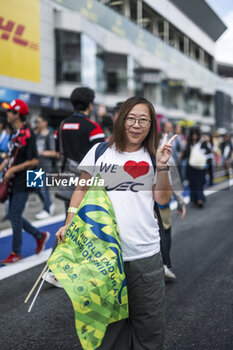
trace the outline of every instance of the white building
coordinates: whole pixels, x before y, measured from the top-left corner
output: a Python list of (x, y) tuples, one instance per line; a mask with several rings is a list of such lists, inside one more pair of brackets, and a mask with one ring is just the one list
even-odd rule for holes
[[(227, 95), (231, 100), (233, 96), (233, 86), (217, 75), (214, 56), (215, 42), (226, 29), (225, 25), (204, 0), (99, 0), (33, 0), (39, 4), (39, 19), (40, 75), (37, 81), (7, 75), (0, 69), (0, 100), (7, 101), (17, 97), (26, 99), (35, 114), (41, 106), (56, 108), (67, 108), (69, 104), (68, 99), (73, 88), (80, 85), (88, 86), (96, 90), (96, 103), (110, 107), (132, 95), (142, 95), (154, 103), (157, 113), (171, 119), (184, 119), (211, 125), (215, 125), (215, 96), (217, 91)], [(6, 27), (11, 19), (10, 15), (4, 17), (0, 30), (4, 35)], [(14, 1), (17, 6), (31, 6), (30, 0)], [(0, 6), (6, 8), (7, 4), (2, 2)], [(0, 47), (4, 39), (0, 38)], [(24, 69), (28, 69), (27, 64)]]

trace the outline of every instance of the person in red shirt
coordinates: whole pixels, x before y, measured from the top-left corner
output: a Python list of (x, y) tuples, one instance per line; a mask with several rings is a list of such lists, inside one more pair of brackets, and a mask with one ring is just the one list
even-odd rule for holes
[[(92, 89), (85, 87), (79, 87), (74, 89), (70, 96), (70, 100), (74, 108), (74, 112), (62, 122), (58, 131), (55, 136), (57, 141), (56, 146), (57, 150), (60, 154), (62, 166), (62, 172), (69, 173), (75, 173), (76, 177), (80, 175), (80, 173), (77, 169), (79, 164), (86, 154), (92, 147), (94, 144), (105, 141), (105, 135), (99, 124), (91, 120), (89, 117), (92, 111), (95, 94)], [(69, 202), (73, 193), (75, 186), (64, 189), (62, 189), (57, 193), (57, 197), (64, 200), (66, 212), (69, 206)]]
[(14, 127), (14, 131), (10, 139), (8, 156), (4, 160), (0, 167), (0, 171), (4, 171), (4, 181), (11, 183), (11, 190), (9, 200), (9, 211), (8, 216), (13, 230), (12, 251), (8, 257), (2, 261), (3, 266), (14, 263), (22, 259), (21, 249), (22, 243), (22, 228), (33, 236), (36, 241), (36, 254), (39, 254), (44, 248), (46, 242), (50, 236), (48, 232), (41, 232), (33, 226), (22, 216), (29, 194), (29, 190), (26, 186), (26, 170), (35, 168), (38, 163), (38, 158), (35, 140), (35, 136), (32, 130), (26, 123), (26, 116), (29, 111), (27, 104), (23, 101), (19, 99), (16, 99), (9, 104), (5, 103), (1, 104), (3, 108), (7, 109), (7, 121)]

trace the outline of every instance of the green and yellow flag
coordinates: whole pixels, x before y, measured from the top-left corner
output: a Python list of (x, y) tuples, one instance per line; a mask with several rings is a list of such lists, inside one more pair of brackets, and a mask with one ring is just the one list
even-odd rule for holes
[(76, 329), (83, 349), (88, 350), (93, 350), (100, 346), (106, 331), (108, 324), (128, 317), (128, 301), (121, 246), (117, 225), (113, 208), (110, 200), (104, 187), (102, 186), (97, 190), (92, 186), (86, 194), (66, 232), (66, 244), (61, 243), (55, 250), (48, 261), (48, 265), (71, 299), (74, 308)]

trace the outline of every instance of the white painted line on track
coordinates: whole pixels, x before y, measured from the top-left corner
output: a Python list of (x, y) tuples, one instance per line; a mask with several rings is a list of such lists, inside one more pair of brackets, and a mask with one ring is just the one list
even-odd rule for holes
[[(38, 228), (44, 226), (55, 223), (60, 221), (64, 221), (65, 219), (65, 214), (61, 214), (49, 218), (35, 221), (31, 223), (33, 226)], [(7, 228), (9, 229), (0, 230), (0, 238), (2, 238), (7, 237), (12, 235), (12, 230), (11, 228)]]
[[(212, 188), (209, 188), (204, 191), (204, 194), (206, 197), (218, 192), (227, 188), (233, 186), (233, 179), (231, 179), (227, 181), (216, 185)], [(170, 206), (171, 210), (175, 210), (177, 207), (177, 202), (175, 201), (170, 204)], [(190, 202), (190, 197), (188, 196), (186, 197), (184, 197), (185, 204), (189, 204)]]
[(0, 269), (0, 280), (2, 280), (11, 276), (19, 273), (38, 265), (47, 261), (52, 251), (52, 247), (42, 252), (38, 255), (33, 255), (26, 258), (18, 262), (11, 265), (5, 266), (1, 268)]
[[(223, 182), (216, 185), (212, 188), (210, 188), (204, 191), (205, 196), (208, 196), (215, 193), (225, 189), (228, 188), (232, 187), (233, 185), (233, 179), (229, 179), (229, 180)], [(231, 188), (230, 190), (232, 190)]]

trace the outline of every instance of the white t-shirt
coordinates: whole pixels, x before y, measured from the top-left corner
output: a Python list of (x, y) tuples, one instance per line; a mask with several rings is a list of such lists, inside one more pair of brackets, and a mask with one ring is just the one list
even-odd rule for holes
[(89, 151), (79, 165), (79, 169), (88, 172), (92, 177), (98, 173), (104, 181), (105, 187), (114, 209), (120, 235), (122, 244), (123, 261), (130, 261), (147, 257), (154, 255), (160, 251), (160, 240), (158, 223), (154, 215), (153, 207), (154, 205), (152, 189), (155, 179), (155, 174), (150, 155), (143, 148), (138, 151), (130, 153), (126, 152), (121, 153), (117, 152), (114, 146), (110, 147), (100, 156), (95, 165), (95, 151), (98, 144), (96, 144)]

